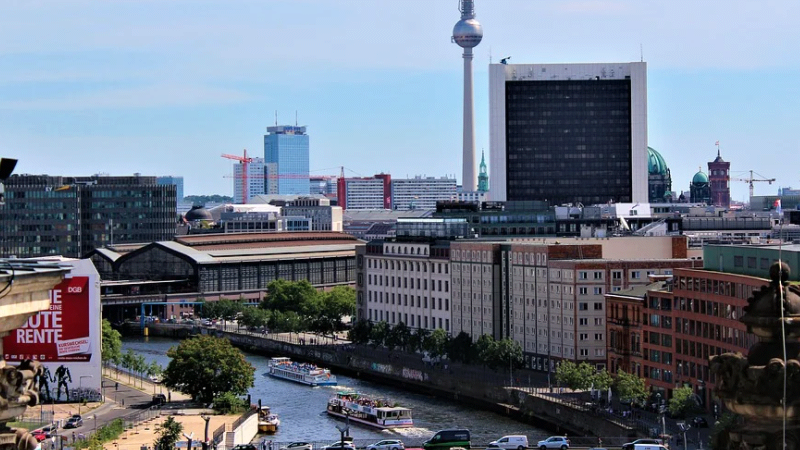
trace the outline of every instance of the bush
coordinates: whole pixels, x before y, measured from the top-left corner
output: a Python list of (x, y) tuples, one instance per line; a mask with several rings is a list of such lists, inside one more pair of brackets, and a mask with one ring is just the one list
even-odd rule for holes
[(238, 414), (244, 412), (248, 406), (245, 401), (233, 393), (229, 392), (225, 392), (215, 397), (213, 401), (213, 406), (214, 410), (221, 414)]
[(92, 435), (89, 439), (83, 439), (75, 442), (74, 447), (78, 449), (103, 450), (103, 443), (112, 441), (118, 438), (124, 431), (124, 424), (122, 419), (116, 419), (98, 429), (96, 433)]

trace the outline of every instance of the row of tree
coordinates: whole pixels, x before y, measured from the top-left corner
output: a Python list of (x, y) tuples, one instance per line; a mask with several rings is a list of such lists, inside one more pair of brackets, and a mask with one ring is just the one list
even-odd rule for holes
[(306, 280), (295, 282), (283, 280), (275, 280), (268, 285), (266, 298), (256, 308), (249, 306), (243, 302), (227, 299), (203, 303), (198, 309), (199, 315), (204, 318), (217, 318), (228, 321), (238, 318), (240, 323), (248, 327), (266, 327), (277, 332), (314, 331), (324, 333), (328, 333), (342, 328), (342, 317), (355, 314), (355, 289), (344, 286), (338, 286), (328, 291), (320, 292)]
[(402, 322), (394, 326), (383, 321), (375, 323), (360, 318), (353, 326), (349, 333), (349, 338), (353, 343), (386, 348), (391, 351), (399, 349), (408, 353), (426, 352), (432, 358), (446, 357), (451, 360), (467, 363), (477, 362), (494, 369), (501, 368), (520, 368), (524, 362), (522, 349), (518, 343), (510, 339), (495, 341), (490, 335), (482, 335), (475, 344), (469, 335), (463, 331), (453, 338), (440, 328), (430, 331), (426, 329), (412, 329)]

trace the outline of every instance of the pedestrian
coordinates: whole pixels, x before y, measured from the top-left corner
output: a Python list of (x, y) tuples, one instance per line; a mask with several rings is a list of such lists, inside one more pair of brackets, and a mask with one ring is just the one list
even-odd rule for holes
[(119, 386), (119, 382), (116, 382), (115, 385), (115, 390), (118, 390)]
[(273, 450), (273, 442), (271, 439), (268, 444), (268, 450)]
[(267, 440), (265, 439), (266, 440), (262, 440), (261, 446), (262, 450), (268, 450), (267, 444)]

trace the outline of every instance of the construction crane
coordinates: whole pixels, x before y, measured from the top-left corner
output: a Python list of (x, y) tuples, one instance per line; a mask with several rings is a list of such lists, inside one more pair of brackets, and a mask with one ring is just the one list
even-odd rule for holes
[[(739, 178), (731, 177), (731, 180), (735, 181), (739, 181), (749, 183), (749, 195), (752, 199), (754, 192), (754, 182), (767, 182), (771, 184), (777, 180), (774, 178), (767, 178), (757, 173), (750, 169), (749, 174), (750, 174), (749, 178)], [(754, 178), (754, 174), (760, 177), (760, 179)]]
[(253, 161), (253, 159), (247, 156), (247, 152), (245, 148), (243, 151), (243, 156), (240, 156), (228, 154), (222, 154), (221, 157), (229, 159), (239, 161), (242, 165), (242, 173), (241, 177), (242, 191), (242, 203), (246, 204), (249, 198), (248, 195), (248, 175), (249, 163)]

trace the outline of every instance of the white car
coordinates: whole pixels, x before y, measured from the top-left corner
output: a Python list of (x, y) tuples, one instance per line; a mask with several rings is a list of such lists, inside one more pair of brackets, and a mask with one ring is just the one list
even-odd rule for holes
[(569, 439), (564, 436), (554, 436), (547, 439), (538, 442), (537, 447), (541, 450), (553, 449), (557, 449), (564, 450), (569, 449), (570, 445)]
[(507, 450), (525, 450), (528, 446), (528, 440), (527, 436), (521, 435), (511, 435), (507, 436), (504, 436), (494, 441), (489, 444), (490, 447), (496, 447)]
[(394, 439), (390, 439), (386, 440), (382, 440), (376, 443), (367, 446), (365, 450), (404, 450), (405, 448), (404, 444), (402, 441)]
[(325, 447), (324, 446), (324, 450), (356, 450), (355, 444), (351, 441), (338, 441)]
[(293, 442), (283, 447), (281, 447), (281, 450), (313, 450), (313, 444), (306, 442)]

